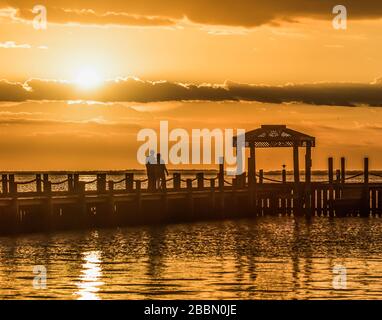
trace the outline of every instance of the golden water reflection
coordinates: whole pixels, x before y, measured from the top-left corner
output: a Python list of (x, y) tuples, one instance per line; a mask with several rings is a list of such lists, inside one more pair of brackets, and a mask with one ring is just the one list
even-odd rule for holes
[(90, 251), (83, 253), (83, 258), (84, 262), (82, 265), (82, 269), (80, 278), (77, 284), (79, 290), (74, 294), (79, 296), (78, 299), (81, 300), (95, 300), (100, 299), (99, 295), (97, 294), (104, 282), (100, 281), (102, 277), (101, 256), (101, 251)]
[[(316, 218), (311, 220), (289, 217), (263, 217), (249, 220), (209, 222), (150, 227), (123, 228), (28, 235), (16, 237), (0, 237), (0, 299), (382, 299), (382, 248), (381, 243), (382, 219), (368, 219), (350, 218), (338, 219)], [(44, 265), (47, 270), (47, 288), (41, 291), (32, 287), (33, 265)], [(345, 266), (347, 270), (347, 290), (333, 289), (333, 268), (337, 266)]]

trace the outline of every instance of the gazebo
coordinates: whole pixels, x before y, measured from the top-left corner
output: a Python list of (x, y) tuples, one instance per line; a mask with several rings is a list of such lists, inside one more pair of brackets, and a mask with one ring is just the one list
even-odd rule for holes
[[(245, 147), (250, 149), (250, 157), (248, 160), (248, 182), (256, 182), (256, 158), (255, 153), (257, 148), (289, 147), (293, 148), (294, 178), (294, 182), (299, 183), (300, 182), (299, 169), (299, 147), (306, 147), (305, 162), (305, 182), (310, 183), (311, 181), (311, 168), (312, 164), (311, 157), (311, 148), (315, 146), (315, 138), (306, 134), (287, 128), (286, 125), (262, 125), (260, 128), (250, 131), (245, 134)], [(237, 137), (233, 137), (233, 146), (237, 148)]]

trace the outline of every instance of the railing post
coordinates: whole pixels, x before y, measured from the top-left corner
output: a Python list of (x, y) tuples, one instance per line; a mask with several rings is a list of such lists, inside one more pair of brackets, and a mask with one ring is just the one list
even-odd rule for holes
[(108, 181), (108, 189), (109, 193), (113, 193), (114, 191), (114, 181), (110, 181), (112, 180)]
[(140, 180), (136, 180), (135, 183), (135, 189), (137, 200), (137, 205), (138, 213), (140, 213), (142, 209), (142, 204), (141, 187), (141, 182)]
[(136, 186), (136, 193), (139, 194), (141, 193), (141, 182), (140, 180), (136, 180), (135, 182)]
[(2, 177), (2, 193), (3, 195), (7, 195), (8, 193), (8, 176), (5, 174), (3, 174)]
[(369, 216), (370, 214), (370, 197), (369, 180), (369, 160), (366, 156), (364, 159), (364, 195), (365, 193), (364, 200), (364, 205), (363, 212), (361, 212), (361, 215), (365, 216)]
[(282, 171), (282, 182), (285, 183), (286, 183), (286, 167), (284, 163)]
[(186, 180), (187, 192), (188, 211), (192, 217), (194, 209), (193, 206), (194, 206), (193, 199), (192, 190), (193, 192), (192, 179), (188, 179)]
[(73, 175), (72, 174), (68, 174), (67, 176), (68, 184), (68, 192), (71, 193), (74, 191), (73, 179)]
[(42, 187), (41, 174), (36, 174), (36, 191), (37, 193), (41, 193), (42, 191)]
[(44, 186), (44, 193), (48, 195), (51, 194), (52, 189), (51, 185), (51, 181), (47, 180), (44, 180), (43, 184)]
[(97, 177), (97, 184), (96, 182), (97, 187), (97, 191), (98, 193), (102, 193), (106, 191), (106, 174), (98, 174)]
[(74, 174), (73, 185), (74, 192), (78, 192), (79, 190), (79, 182), (80, 184), (79, 178), (79, 174), (75, 173), (77, 174)]
[(77, 185), (77, 193), (78, 191), (79, 195), (83, 195), (83, 196), (85, 195), (86, 187), (86, 183), (83, 181), (79, 181)]
[(328, 188), (329, 194), (329, 216), (333, 216), (334, 212), (333, 211), (334, 191), (333, 184), (334, 180), (333, 173), (333, 159), (334, 158), (330, 157), (328, 159), (328, 172), (329, 190)]
[(260, 169), (259, 172), (259, 183), (262, 184), (263, 184), (264, 180), (264, 173), (263, 169)]
[(364, 158), (364, 183), (367, 184), (369, 183), (369, 160), (366, 156), (366, 158)]
[(133, 191), (134, 187), (134, 174), (132, 173), (126, 173), (125, 176), (125, 185), (126, 191), (131, 192)]
[(346, 177), (345, 160), (345, 157), (341, 157), (341, 182), (342, 184), (345, 183)]
[(225, 158), (221, 157), (219, 165), (219, 172), (218, 177), (219, 185), (219, 189), (222, 190), (224, 189), (224, 159)]
[(199, 190), (202, 190), (204, 187), (204, 173), (197, 173), (197, 186)]
[(14, 195), (17, 194), (17, 183), (15, 181), (15, 176), (14, 174), (10, 174), (8, 177), (9, 185), (9, 190), (10, 194)]
[(211, 198), (211, 210), (214, 210), (216, 206), (215, 201), (216, 203), (215, 196), (215, 179), (211, 178), (210, 180), (209, 178), (210, 183), (210, 187), (211, 195), (210, 200)]
[(181, 189), (181, 174), (179, 173), (174, 173), (173, 176), (173, 186), (174, 190), (178, 191), (179, 190)]
[(340, 183), (341, 179), (341, 172), (338, 168), (336, 171), (336, 182), (339, 183)]
[(328, 176), (329, 184), (333, 184), (333, 159), (334, 158), (330, 157), (328, 159)]

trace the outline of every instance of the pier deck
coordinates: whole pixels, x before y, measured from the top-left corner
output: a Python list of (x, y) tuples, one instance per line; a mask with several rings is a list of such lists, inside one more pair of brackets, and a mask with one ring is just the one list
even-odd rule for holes
[[(167, 180), (165, 189), (159, 190), (148, 190), (142, 187), (145, 180), (135, 179), (133, 173), (124, 173), (124, 179), (117, 181), (108, 181), (106, 173), (98, 174), (96, 179), (88, 182), (82, 181), (80, 174), (68, 174), (65, 180), (52, 183), (50, 175), (35, 174), (35, 179), (23, 182), (15, 181), (15, 174), (3, 174), (1, 182), (0, 207), (0, 235), (16, 233), (96, 227), (103, 227), (184, 222), (217, 219), (253, 217), (267, 215), (322, 216), (334, 217), (351, 216), (367, 217), (382, 215), (382, 175), (381, 182), (369, 182), (369, 170), (349, 178), (363, 176), (363, 182), (350, 182), (339, 170), (334, 178), (330, 159), (328, 181), (320, 182), (287, 182), (285, 169), (280, 181), (266, 178), (261, 169), (254, 182), (249, 181), (246, 174), (229, 179), (224, 176), (224, 168), (215, 177), (206, 179), (203, 173), (198, 173), (194, 179), (182, 179), (181, 173), (175, 173)], [(23, 192), (19, 190), (19, 185), (33, 185), (33, 192)], [(65, 187), (60, 191), (52, 191), (52, 185), (61, 185)], [(95, 190), (87, 190), (86, 186), (91, 183), (96, 184)]]

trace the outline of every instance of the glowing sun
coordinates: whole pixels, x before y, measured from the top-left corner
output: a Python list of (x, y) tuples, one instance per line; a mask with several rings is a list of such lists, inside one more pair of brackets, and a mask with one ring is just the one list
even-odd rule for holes
[(79, 87), (86, 89), (90, 89), (99, 86), (102, 81), (99, 75), (96, 71), (95, 69), (89, 68), (84, 68), (79, 71), (76, 77), (75, 81)]

